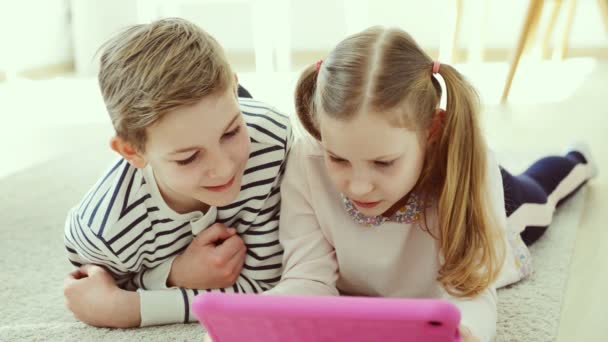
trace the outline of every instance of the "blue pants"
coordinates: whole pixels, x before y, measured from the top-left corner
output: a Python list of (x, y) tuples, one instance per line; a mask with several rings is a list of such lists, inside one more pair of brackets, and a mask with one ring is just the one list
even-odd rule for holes
[(531, 166), (522, 174), (514, 176), (501, 167), (501, 171), (504, 189), (505, 207), (508, 221), (517, 215), (517, 224), (524, 225), (521, 235), (525, 245), (531, 245), (543, 235), (548, 227), (554, 212), (557, 207), (577, 192), (589, 179), (589, 172), (582, 172), (578, 166), (584, 166), (588, 163), (583, 154), (577, 151), (573, 151), (564, 156), (553, 156), (540, 159)]

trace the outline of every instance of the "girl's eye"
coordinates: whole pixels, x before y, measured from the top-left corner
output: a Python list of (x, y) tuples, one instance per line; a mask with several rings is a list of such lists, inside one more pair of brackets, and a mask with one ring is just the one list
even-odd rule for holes
[(329, 158), (332, 162), (339, 164), (344, 164), (348, 162), (344, 159), (333, 156), (330, 155)]
[(389, 167), (393, 165), (395, 161), (394, 160), (392, 161), (374, 161), (374, 164), (379, 167)]
[(198, 156), (198, 152), (195, 152), (194, 154), (186, 159), (180, 160), (178, 160), (175, 162), (182, 166), (187, 165), (191, 163), (196, 160), (197, 156)]

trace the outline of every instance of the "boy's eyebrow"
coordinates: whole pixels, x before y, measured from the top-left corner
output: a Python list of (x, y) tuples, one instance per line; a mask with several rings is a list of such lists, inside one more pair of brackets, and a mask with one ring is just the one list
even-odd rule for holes
[[(369, 161), (375, 161), (383, 159), (395, 159), (402, 155), (400, 154), (402, 153), (394, 153), (396, 154), (392, 154), (380, 156), (374, 159), (370, 159)], [(333, 152), (326, 147), (325, 146), (325, 150), (334, 157), (338, 158), (339, 159), (347, 159), (345, 158), (341, 157), (337, 154)]]
[[(170, 153), (171, 154), (177, 154), (191, 151), (201, 149), (201, 147), (199, 146), (189, 146), (191, 147), (181, 148)], [(224, 132), (228, 130), (232, 125), (239, 117), (241, 113), (240, 109), (234, 116), (231, 120), (226, 126), (226, 128), (222, 131)]]

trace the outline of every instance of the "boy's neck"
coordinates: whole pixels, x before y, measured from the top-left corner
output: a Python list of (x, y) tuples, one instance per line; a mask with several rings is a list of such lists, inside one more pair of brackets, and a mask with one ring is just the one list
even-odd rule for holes
[(165, 202), (168, 207), (174, 211), (179, 214), (187, 214), (192, 212), (199, 211), (204, 214), (208, 211), (210, 206), (195, 199), (190, 198), (186, 198), (165, 187), (163, 183), (158, 179), (151, 168), (151, 173), (153, 177), (163, 201)]

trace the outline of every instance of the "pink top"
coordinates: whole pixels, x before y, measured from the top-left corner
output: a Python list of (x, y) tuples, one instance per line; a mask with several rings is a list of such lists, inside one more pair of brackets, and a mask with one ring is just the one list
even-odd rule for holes
[[(284, 269), (281, 283), (267, 293), (274, 294), (305, 295), (345, 295), (414, 298), (441, 298), (449, 300), (462, 311), (462, 323), (483, 341), (489, 341), (495, 336), (497, 309), (496, 288), (518, 281), (522, 277), (521, 270), (510, 245), (505, 240), (496, 242), (507, 244), (507, 255), (501, 276), (495, 285), (474, 299), (460, 299), (449, 296), (436, 280), (440, 264), (440, 256), (437, 242), (428, 234), (412, 224), (387, 222), (376, 228), (370, 228), (355, 222), (345, 209), (339, 192), (335, 189), (328, 176), (324, 164), (322, 146), (311, 137), (306, 136), (295, 143), (290, 155), (281, 189), (282, 201), (280, 227), (280, 241), (284, 249)], [(488, 180), (491, 190), (492, 208), (503, 230), (511, 237), (520, 232), (507, 232), (501, 174), (493, 154), (488, 154)], [(427, 221), (430, 228), (437, 222), (437, 217), (428, 216)]]

